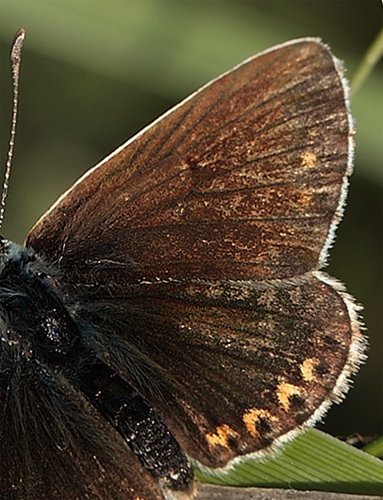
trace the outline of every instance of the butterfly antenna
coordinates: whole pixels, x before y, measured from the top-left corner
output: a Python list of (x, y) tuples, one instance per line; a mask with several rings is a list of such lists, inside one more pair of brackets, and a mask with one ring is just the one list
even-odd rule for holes
[(14, 148), (16, 132), (18, 109), (19, 79), (21, 60), (21, 53), (23, 44), (25, 37), (25, 30), (19, 29), (16, 34), (13, 41), (10, 55), (12, 76), (13, 94), (12, 117), (6, 165), (2, 190), (0, 205), (0, 229), (1, 229), (4, 217), (6, 201), (7, 196), (12, 163)]

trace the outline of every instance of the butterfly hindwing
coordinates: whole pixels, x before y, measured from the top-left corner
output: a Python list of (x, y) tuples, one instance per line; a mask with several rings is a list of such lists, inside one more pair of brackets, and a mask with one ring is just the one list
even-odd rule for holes
[(110, 297), (107, 288), (98, 290), (97, 296), (82, 296), (82, 303), (92, 311), (109, 311), (108, 317), (102, 312), (97, 326), (102, 342), (99, 356), (105, 359), (155, 407), (186, 452), (206, 465), (217, 467), (238, 456), (266, 449), (285, 435), (318, 418), (347, 389), (347, 376), (355, 370), (363, 344), (362, 338), (358, 331), (356, 318), (352, 317), (353, 303), (337, 284), (321, 273), (292, 282), (259, 285), (252, 283), (164, 283), (135, 286), (123, 297)]

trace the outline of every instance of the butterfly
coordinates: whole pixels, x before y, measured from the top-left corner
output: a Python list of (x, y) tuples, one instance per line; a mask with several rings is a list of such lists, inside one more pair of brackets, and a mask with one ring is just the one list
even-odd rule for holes
[(22, 247), (3, 238), (0, 242), (0, 492), (8, 500), (97, 500), (155, 500), (193, 498), (195, 490), (191, 460), (213, 468), (228, 468), (247, 456), (260, 456), (289, 439), (322, 417), (332, 402), (340, 400), (348, 388), (348, 379), (363, 359), (364, 340), (359, 328), (358, 307), (340, 283), (321, 271), (343, 211), (353, 154), (353, 127), (342, 65), (319, 39), (305, 38), (281, 44), (249, 59), (201, 88), (132, 138), (79, 179), (35, 224)]

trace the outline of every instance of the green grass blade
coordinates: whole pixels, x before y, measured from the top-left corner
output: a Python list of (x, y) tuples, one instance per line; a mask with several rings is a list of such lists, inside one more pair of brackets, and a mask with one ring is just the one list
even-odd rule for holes
[(363, 447), (363, 451), (375, 457), (383, 458), (383, 436), (380, 436), (380, 437), (369, 443)]
[(262, 460), (248, 460), (240, 464), (224, 475), (216, 472), (197, 471), (196, 475), (198, 480), (215, 484), (235, 486), (251, 486), (305, 490), (329, 491), (343, 493), (379, 495), (383, 494), (383, 462), (368, 454), (354, 448), (320, 431), (314, 429), (310, 429), (282, 447), (276, 455)]

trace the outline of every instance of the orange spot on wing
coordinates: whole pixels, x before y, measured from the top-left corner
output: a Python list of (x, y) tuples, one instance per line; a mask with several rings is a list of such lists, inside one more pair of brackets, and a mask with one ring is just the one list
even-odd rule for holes
[(303, 379), (308, 382), (312, 381), (315, 379), (314, 370), (316, 362), (317, 361), (313, 358), (306, 358), (300, 366), (300, 368), (302, 375)]
[(299, 387), (292, 384), (286, 383), (282, 383), (278, 385), (277, 390), (277, 396), (280, 403), (282, 407), (286, 412), (289, 410), (290, 406), (289, 398), (293, 395), (296, 394), (301, 394), (302, 391)]
[(242, 417), (244, 423), (248, 431), (251, 435), (255, 437), (260, 436), (260, 432), (257, 428), (257, 424), (261, 418), (269, 423), (276, 421), (278, 421), (278, 417), (271, 414), (268, 410), (255, 408), (251, 408), (244, 413)]
[(302, 161), (302, 165), (306, 166), (309, 168), (313, 168), (315, 165), (317, 160), (317, 156), (313, 153), (308, 151), (305, 151), (301, 156)]
[(235, 438), (240, 435), (229, 426), (225, 424), (222, 425), (217, 427), (215, 432), (207, 433), (206, 436), (209, 446), (219, 446), (228, 447), (229, 438)]

